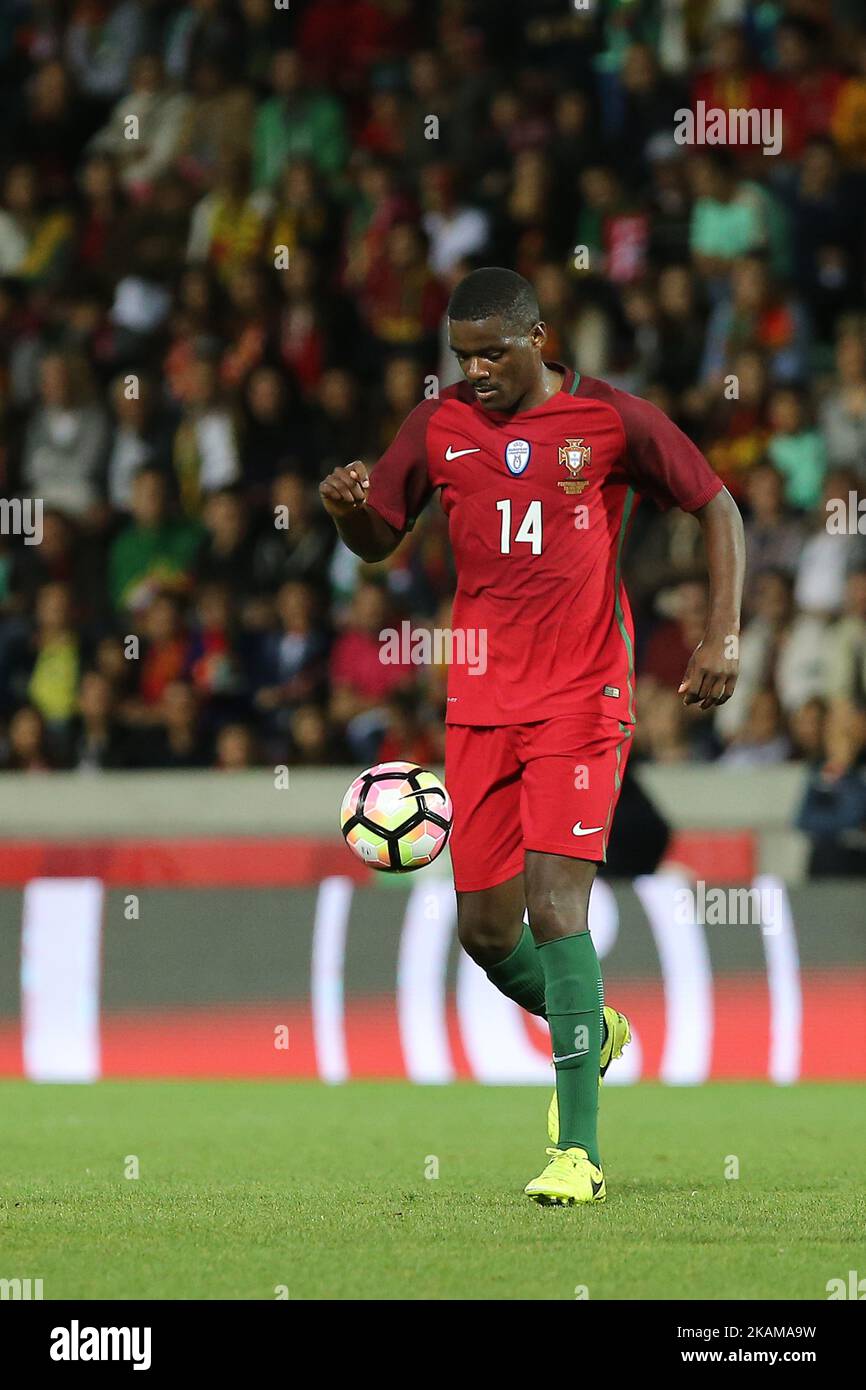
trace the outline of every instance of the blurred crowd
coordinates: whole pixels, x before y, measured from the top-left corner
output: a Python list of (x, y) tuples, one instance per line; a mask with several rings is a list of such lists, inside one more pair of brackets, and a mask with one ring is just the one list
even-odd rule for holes
[[(626, 571), (637, 624), (638, 759), (746, 766), (809, 759), (819, 779), (858, 779), (866, 737), (866, 535), (858, 534), (856, 502), (866, 483), (866, 17), (859, 3), (621, 0), (575, 9), (558, 0), (291, 0), (114, 0), (7, 0), (0, 22), (0, 472), (2, 496), (44, 499), (42, 544), (0, 535), (0, 762), (15, 769), (220, 766), (442, 758), (445, 670), (382, 665), (378, 633), (401, 622), (448, 628), (454, 580), (444, 519), (434, 501), (388, 565), (369, 569), (341, 546), (318, 503), (317, 482), (336, 465), (361, 457), (372, 465), (424, 393), (459, 379), (444, 336), (443, 310), (453, 284), (479, 264), (508, 264), (534, 281), (550, 331), (549, 355), (655, 401), (697, 442), (740, 503), (747, 523), (748, 565), (740, 688), (715, 717), (684, 710), (674, 691), (701, 631), (707, 595), (696, 521), (639, 508)], [(678, 144), (675, 112), (698, 103), (781, 112), (782, 148)], [(847, 523), (828, 529), (827, 499), (844, 499)]]

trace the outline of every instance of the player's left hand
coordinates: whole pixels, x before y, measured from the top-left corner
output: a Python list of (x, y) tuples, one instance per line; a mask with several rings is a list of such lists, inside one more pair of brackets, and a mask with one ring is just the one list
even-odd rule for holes
[(697, 646), (690, 659), (678, 691), (683, 697), (683, 702), (686, 706), (697, 704), (704, 710), (726, 703), (734, 691), (739, 669), (739, 659), (726, 653), (737, 648), (736, 639), (729, 635), (720, 637), (706, 636)]

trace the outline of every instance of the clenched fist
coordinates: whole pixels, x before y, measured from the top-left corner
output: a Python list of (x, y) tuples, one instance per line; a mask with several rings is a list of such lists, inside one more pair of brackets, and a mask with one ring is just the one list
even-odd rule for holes
[(365, 504), (369, 485), (366, 466), (360, 461), (355, 461), (347, 467), (337, 467), (320, 483), (319, 490), (323, 505), (329, 514), (335, 518), (346, 517)]

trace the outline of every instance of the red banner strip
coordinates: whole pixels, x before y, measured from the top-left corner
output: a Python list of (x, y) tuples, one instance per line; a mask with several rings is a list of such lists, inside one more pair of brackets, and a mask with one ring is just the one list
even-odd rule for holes
[[(160, 838), (63, 841), (0, 840), (0, 886), (21, 887), (35, 877), (98, 877), (109, 887), (129, 888), (162, 886), (211, 887), (289, 887), (314, 885), (329, 875), (341, 874), (360, 884), (372, 882), (373, 872), (350, 852), (339, 838), (235, 837), (164, 839)], [(754, 836), (748, 832), (681, 832), (674, 836), (666, 863), (676, 862), (714, 884), (751, 882), (755, 861)]]
[[(102, 1073), (112, 1077), (227, 1077), (314, 1078), (318, 1075), (311, 1018), (306, 1004), (267, 1003), (104, 1013), (101, 1022)], [(866, 1080), (866, 970), (807, 971), (802, 978), (803, 1020), (801, 1076), (805, 1080)], [(758, 975), (719, 976), (714, 983), (715, 1022), (711, 1079), (766, 1079), (768, 1070), (769, 1020), (766, 981)], [(393, 997), (384, 996), (346, 1001), (345, 1026), (351, 1077), (405, 1077)], [(610, 995), (634, 1020), (642, 1048), (642, 1078), (657, 1078), (665, 1032), (664, 992), (658, 980), (623, 980), (610, 983)], [(0, 1020), (0, 1075), (22, 1075), (20, 1029), (17, 1020)], [(457, 1076), (472, 1077), (459, 1040), (459, 1025), (452, 1000), (448, 1000), (448, 1019)], [(288, 1030), (288, 1048), (276, 1046), (286, 1035), (276, 1030)]]

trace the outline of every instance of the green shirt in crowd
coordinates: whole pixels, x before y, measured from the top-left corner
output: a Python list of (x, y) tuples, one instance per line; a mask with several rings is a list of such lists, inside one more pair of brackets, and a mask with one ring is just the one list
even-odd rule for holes
[(116, 539), (111, 549), (109, 563), (109, 581), (112, 600), (116, 608), (137, 608), (144, 602), (148, 594), (155, 592), (161, 587), (176, 589), (191, 577), (197, 553), (204, 533), (198, 525), (180, 521), (168, 521), (155, 528), (144, 528), (133, 524)]

